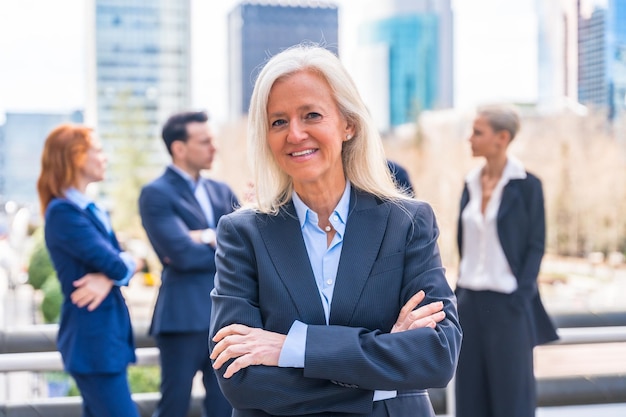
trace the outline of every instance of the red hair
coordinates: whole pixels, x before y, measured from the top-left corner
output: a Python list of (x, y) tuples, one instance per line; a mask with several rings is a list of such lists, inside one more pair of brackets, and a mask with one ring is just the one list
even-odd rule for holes
[(41, 160), (41, 171), (37, 182), (37, 186), (42, 214), (44, 214), (51, 200), (56, 197), (62, 197), (66, 189), (77, 184), (78, 170), (84, 163), (88, 151), (91, 145), (91, 137), (92, 129), (85, 126), (72, 124), (62, 124), (53, 129), (48, 136), (45, 142)]

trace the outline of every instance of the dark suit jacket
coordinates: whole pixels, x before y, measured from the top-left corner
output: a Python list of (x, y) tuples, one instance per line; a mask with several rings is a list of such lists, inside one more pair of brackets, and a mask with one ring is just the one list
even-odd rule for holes
[(415, 196), (415, 192), (408, 173), (402, 166), (390, 160), (387, 160), (387, 165), (393, 176), (398, 186), (412, 196)]
[[(151, 243), (163, 266), (160, 288), (153, 315), (150, 333), (154, 335), (164, 332), (184, 332), (209, 330), (211, 303), (210, 296), (215, 272), (214, 249), (208, 245), (196, 243), (189, 238), (189, 231), (209, 228), (203, 212), (188, 184), (178, 173), (168, 167), (162, 176), (143, 187), (139, 200), (139, 208), (143, 226)], [(237, 199), (227, 184), (208, 179), (201, 179), (202, 185), (206, 188), (213, 210), (216, 223), (223, 214), (231, 213), (238, 204)]]
[(106, 373), (123, 371), (129, 363), (135, 361), (134, 346), (130, 318), (126, 304), (119, 287), (115, 285), (99, 307), (91, 312), (84, 308), (79, 308), (72, 303), (70, 297), (75, 288), (72, 283), (88, 273), (97, 272), (103, 273), (113, 280), (120, 280), (126, 276), (128, 269), (119, 255), (120, 249), (115, 235), (108, 233), (100, 221), (90, 211), (84, 210), (66, 199), (53, 199), (47, 208), (45, 215), (45, 241), (62, 288), (64, 297), (57, 343), (67, 371), (79, 373)]
[[(326, 326), (324, 313), (295, 210), (291, 202), (276, 216), (244, 210), (223, 217), (218, 226), (218, 241), (216, 285), (213, 293), (212, 333), (229, 324), (238, 323), (286, 334), (296, 319), (308, 325), (305, 365), (303, 369), (256, 366), (245, 368), (228, 379), (222, 377), (226, 365), (216, 372), (222, 390), (235, 409), (233, 416), (305, 415), (334, 416), (344, 413), (348, 416), (433, 416), (430, 403), (424, 391), (407, 391), (446, 386), (454, 372), (461, 340), (461, 332), (457, 317), (455, 297), (445, 278), (437, 246), (438, 230), (432, 210), (427, 204), (415, 201), (402, 202), (400, 207), (353, 189), (329, 321)], [(425, 290), (425, 303), (442, 300), (447, 317), (435, 329), (423, 328), (389, 335), (402, 305), (419, 290)], [(399, 390), (399, 396), (394, 399), (372, 402), (374, 390)]]
[[(518, 289), (511, 295), (515, 304), (523, 307), (528, 319), (534, 338), (532, 345), (542, 344), (558, 339), (555, 329), (546, 312), (539, 295), (537, 281), (541, 263), (545, 248), (545, 222), (544, 201), (541, 181), (534, 175), (527, 173), (527, 178), (510, 180), (503, 190), (501, 202), (497, 216), (498, 236), (505, 255), (518, 284)], [(462, 220), (459, 214), (457, 241), (460, 255), (462, 258)], [(460, 209), (460, 214), (469, 202), (469, 192), (466, 184), (462, 194)]]

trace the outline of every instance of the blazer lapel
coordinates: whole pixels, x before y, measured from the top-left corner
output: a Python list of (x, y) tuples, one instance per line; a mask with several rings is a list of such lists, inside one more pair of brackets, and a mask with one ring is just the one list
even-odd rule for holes
[(230, 201), (225, 201), (216, 194), (216, 190), (214, 185), (210, 181), (206, 179), (202, 179), (201, 184), (205, 189), (209, 198), (209, 202), (212, 208), (213, 212), (214, 221), (215, 225), (212, 227), (216, 227), (219, 220), (223, 215), (227, 214), (226, 208)]
[(506, 184), (503, 190), (499, 209), (497, 217), (499, 223), (503, 221), (503, 219), (509, 210), (510, 210), (518, 204), (523, 204), (523, 200), (520, 188), (518, 186), (520, 180), (512, 180), (507, 184)]
[(300, 228), (299, 222), (293, 204), (289, 203), (277, 216), (264, 216), (257, 219), (258, 226), (272, 262), (278, 273), (279, 277), (284, 284), (293, 300), (303, 322), (309, 324), (326, 324), (323, 308)]
[(96, 227), (103, 235), (108, 237), (110, 235), (109, 234), (105, 227), (95, 214), (88, 208), (83, 209), (83, 210), (89, 219), (93, 222)]
[(113, 230), (109, 233), (98, 217), (88, 208), (83, 210), (89, 219), (93, 222), (96, 227), (113, 245), (117, 250), (121, 250), (120, 249), (119, 243)]
[[(349, 325), (363, 288), (366, 284), (380, 248), (385, 231), (390, 210), (389, 205), (379, 204), (375, 197), (369, 194), (353, 191), (351, 198), (351, 207), (347, 222), (342, 251), (337, 273), (329, 324)], [(339, 300), (335, 304), (334, 300)]]
[(179, 195), (186, 203), (188, 208), (192, 211), (195, 216), (203, 220), (203, 223), (206, 223), (206, 219), (201, 207), (187, 182), (180, 175), (170, 168), (168, 166), (166, 173), (169, 182), (172, 186), (174, 188), (175, 194)]

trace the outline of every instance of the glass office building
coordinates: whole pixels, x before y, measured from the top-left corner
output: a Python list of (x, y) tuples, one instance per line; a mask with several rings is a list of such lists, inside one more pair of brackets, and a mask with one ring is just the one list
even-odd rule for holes
[(398, 16), (374, 23), (363, 30), (361, 37), (362, 41), (370, 44), (383, 43), (388, 46), (389, 102), (390, 124), (394, 126), (415, 121), (420, 111), (434, 108), (437, 98), (438, 49), (437, 44), (437, 17), (433, 15)]
[(317, 1), (314, 6), (308, 6), (313, 2), (295, 2), (283, 3), (255, 2), (242, 2), (229, 13), (228, 22), (229, 78), (229, 113), (232, 120), (247, 114), (255, 78), (269, 57), (289, 47), (302, 42), (311, 42), (320, 43), (335, 53), (338, 53), (338, 6)]
[(579, 19), (578, 86), (579, 101), (583, 104), (606, 110), (610, 119), (626, 111), (626, 0), (610, 0), (604, 5), (597, 5), (589, 16), (581, 15)]
[(95, 125), (109, 157), (107, 184), (113, 184), (129, 177), (137, 178), (137, 183), (156, 176), (169, 159), (160, 137), (160, 130), (163, 123), (170, 114), (190, 107), (190, 0), (92, 0), (89, 19), (93, 20), (88, 68), (91, 73), (89, 78), (92, 82), (86, 113), (86, 121)]
[(562, 0), (557, 2), (551, 1), (536, 1), (538, 20), (538, 104), (540, 108), (550, 111), (558, 110), (578, 102), (577, 91), (577, 60), (578, 16), (576, 0)]
[[(372, 62), (372, 68), (377, 68), (376, 73), (387, 75), (380, 82), (387, 82), (388, 120), (391, 127), (415, 122), (419, 113), (424, 110), (453, 107), (452, 32), (452, 14), (449, 1), (442, 0), (437, 2), (421, 1), (394, 1), (391, 16), (364, 24), (359, 30), (359, 48), (377, 51), (375, 55), (384, 58), (385, 62)], [(381, 65), (387, 67), (382, 70)]]
[(7, 112), (4, 125), (0, 125), (0, 202), (13, 201), (19, 205), (29, 207), (33, 212), (38, 212), (39, 208), (36, 184), (39, 175), (41, 163), (41, 156), (45, 139), (51, 130), (62, 123), (83, 123), (83, 114), (79, 111), (67, 113), (35, 113)]

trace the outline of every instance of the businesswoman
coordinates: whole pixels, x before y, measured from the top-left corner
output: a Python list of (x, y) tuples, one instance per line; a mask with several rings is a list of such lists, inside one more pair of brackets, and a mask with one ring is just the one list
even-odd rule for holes
[(66, 124), (55, 128), (46, 139), (42, 155), (41, 170), (37, 185), (41, 206), (45, 219), (45, 241), (64, 294), (57, 344), (66, 370), (75, 380), (83, 398), (83, 417), (138, 417), (138, 411), (132, 400), (127, 380), (127, 365), (135, 360), (134, 346), (129, 313), (119, 286), (126, 285), (135, 272), (143, 266), (142, 262), (121, 251), (107, 215), (86, 194), (87, 185), (105, 179), (106, 159), (100, 143), (89, 128), (78, 125)]
[(248, 146), (256, 182), (256, 207), (239, 210), (219, 220), (215, 287), (212, 293), (212, 357), (223, 392), (234, 408), (233, 416), (311, 415), (320, 416), (435, 416), (425, 388), (446, 386), (455, 369), (461, 337), (455, 306), (455, 297), (445, 279), (437, 245), (438, 230), (431, 207), (408, 197), (396, 189), (387, 166), (380, 138), (353, 82), (335, 55), (319, 46), (297, 45), (273, 57), (261, 71), (254, 88), (249, 115)]
[(545, 220), (542, 186), (539, 179), (525, 170), (521, 162), (507, 154), (508, 147), (518, 131), (520, 124), (519, 117), (514, 108), (505, 106), (490, 106), (479, 109), (474, 121), (470, 140), (473, 156), (484, 158), (485, 164), (468, 173), (462, 195), (458, 231), (458, 245), (461, 257), (457, 293), (459, 314), (464, 333), (456, 378), (456, 417), (527, 417), (535, 415), (536, 398), (533, 368), (533, 346), (558, 339), (556, 333), (540, 299), (537, 286), (537, 277), (544, 252)]

